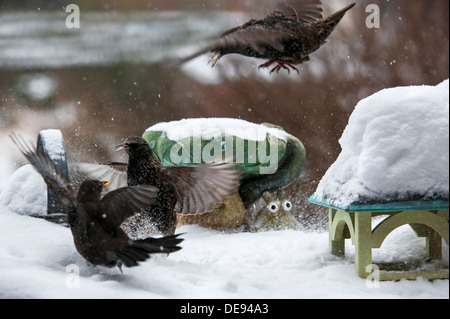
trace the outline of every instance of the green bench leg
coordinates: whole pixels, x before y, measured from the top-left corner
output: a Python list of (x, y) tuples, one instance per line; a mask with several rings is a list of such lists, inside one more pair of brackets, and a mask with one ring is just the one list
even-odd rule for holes
[(426, 245), (430, 259), (434, 260), (438, 260), (442, 259), (442, 238), (437, 232), (432, 229), (429, 229), (429, 233), (427, 238), (426, 239)]
[[(330, 239), (329, 237), (331, 253), (336, 256), (341, 257), (345, 257), (345, 238), (343, 234), (343, 232), (340, 232), (335, 229), (338, 227), (333, 226), (333, 222), (334, 222), (337, 215), (338, 211), (334, 209), (330, 209), (329, 212), (329, 219)], [(337, 234), (335, 233), (338, 232)]]
[(367, 266), (372, 265), (372, 213), (361, 213), (359, 214), (355, 214), (355, 236), (354, 240), (355, 250), (355, 264), (356, 270), (358, 275), (363, 278), (367, 278), (371, 273), (371, 268)]
[(332, 254), (339, 257), (345, 257), (345, 239), (350, 237), (355, 248), (355, 265), (357, 273), (361, 278), (367, 278), (371, 273), (371, 269), (367, 267), (372, 264), (372, 213), (352, 214), (333, 209), (329, 209), (329, 219), (330, 249)]

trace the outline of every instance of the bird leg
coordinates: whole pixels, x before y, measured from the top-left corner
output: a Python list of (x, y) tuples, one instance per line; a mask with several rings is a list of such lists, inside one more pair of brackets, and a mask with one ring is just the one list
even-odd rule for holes
[(209, 64), (211, 63), (212, 64), (211, 67), (213, 68), (215, 66), (222, 56), (221, 52), (219, 51), (215, 51), (214, 54), (208, 63)]
[(118, 267), (121, 273), (122, 275), (123, 273), (122, 266), (123, 266), (122, 262), (119, 260), (117, 263), (117, 267)]
[(299, 70), (293, 65), (293, 61), (277, 59), (272, 59), (266, 63), (259, 66), (259, 69), (264, 68), (268, 68), (275, 63), (277, 63), (277, 67), (276, 65), (270, 72), (271, 73), (275, 72), (275, 70), (278, 74), (280, 70), (283, 69), (287, 70), (290, 75), (290, 73), (291, 70), (289, 68), (296, 71), (299, 75)]

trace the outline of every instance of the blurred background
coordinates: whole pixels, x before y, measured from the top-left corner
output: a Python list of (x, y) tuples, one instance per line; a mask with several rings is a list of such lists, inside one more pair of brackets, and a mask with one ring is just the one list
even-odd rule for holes
[[(311, 61), (300, 66), (300, 72), (273, 74), (257, 68), (264, 61), (238, 56), (225, 56), (213, 70), (207, 64), (210, 54), (201, 57), (172, 72), (168, 72), (161, 67), (173, 58), (184, 56), (208, 44), (225, 30), (242, 24), (252, 18), (260, 18), (270, 12), (276, 2), (271, 0), (136, 0), (120, 1), (0, 0), (0, 180), (0, 191), (10, 174), (25, 162), (8, 138), (9, 131), (18, 132), (33, 141), (41, 129), (60, 129), (64, 135), (70, 161), (97, 162), (127, 160), (114, 152), (114, 146), (130, 135), (142, 135), (145, 129), (159, 122), (201, 117), (233, 117), (258, 123), (269, 122), (280, 126), (304, 142), (308, 153), (306, 167), (300, 179), (286, 191), (294, 204), (294, 213), (308, 229), (326, 228), (327, 212), (307, 202), (323, 175), (340, 153), (339, 139), (357, 102), (384, 88), (409, 85), (436, 85), (449, 77), (449, 0), (379, 0), (357, 1), (357, 6), (348, 13), (325, 45), (311, 56)], [(80, 6), (80, 29), (66, 29), (66, 6), (72, 3)], [(371, 3), (380, 7), (380, 29), (368, 29), (366, 8)], [(328, 15), (342, 8), (352, 1), (324, 0), (324, 14)]]

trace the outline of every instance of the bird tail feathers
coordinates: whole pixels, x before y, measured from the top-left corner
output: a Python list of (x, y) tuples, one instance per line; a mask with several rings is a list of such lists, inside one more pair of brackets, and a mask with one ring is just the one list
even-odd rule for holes
[(183, 234), (177, 234), (179, 235), (165, 236), (167, 237), (157, 238), (153, 238), (151, 237), (143, 240), (139, 240), (135, 242), (135, 243), (153, 246), (157, 248), (157, 252), (156, 250), (155, 253), (171, 253), (177, 251), (181, 249), (182, 248), (177, 245), (179, 244), (184, 240), (180, 238), (177, 238)]
[(192, 54), (188, 56), (182, 58), (176, 59), (167, 63), (164, 65), (164, 69), (168, 71), (172, 71), (178, 68), (185, 63), (200, 56), (201, 55), (210, 51), (211, 51), (211, 47), (208, 46), (200, 50), (199, 50)]
[(351, 4), (339, 11), (333, 14), (329, 17), (328, 16), (327, 21), (331, 21), (329, 22), (335, 21), (336, 23), (336, 24), (343, 18), (347, 11), (354, 7), (356, 4), (357, 3), (353, 3)]

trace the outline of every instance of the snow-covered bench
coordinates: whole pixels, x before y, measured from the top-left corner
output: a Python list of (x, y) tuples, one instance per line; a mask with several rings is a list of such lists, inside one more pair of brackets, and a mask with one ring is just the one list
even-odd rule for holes
[[(409, 224), (420, 237), (425, 237), (430, 260), (442, 260), (442, 238), (449, 245), (449, 80), (435, 86), (402, 87), (383, 90), (360, 102), (353, 113), (340, 141), (342, 151), (337, 160), (325, 174), (310, 202), (329, 208), (329, 232), (331, 253), (344, 257), (345, 239), (350, 237), (355, 247), (355, 262), (358, 275), (366, 279), (374, 270), (372, 263), (372, 249), (381, 247), (387, 236), (398, 227)], [(438, 278), (449, 278), (448, 260), (429, 272), (423, 269), (431, 267), (430, 263), (412, 272), (393, 268), (388, 272), (381, 272), (379, 280), (413, 279), (419, 276), (433, 279)], [(372, 218), (386, 214), (386, 219), (372, 228)]]
[[(345, 257), (345, 239), (351, 239), (355, 249), (355, 265), (358, 275), (363, 278), (367, 278), (373, 272), (372, 249), (381, 247), (384, 241), (390, 233), (401, 226), (409, 224), (420, 237), (425, 237), (429, 258), (433, 260), (442, 260), (442, 238), (449, 245), (449, 200), (411, 201), (403, 201), (386, 203), (366, 204), (355, 204), (345, 208), (331, 206), (312, 197), (309, 201), (329, 208), (329, 240), (331, 253), (337, 256)], [(385, 269), (386, 273), (380, 273), (379, 280), (385, 280), (414, 279), (420, 276), (431, 279), (449, 279), (449, 269), (435, 269), (431, 271), (409, 271), (403, 267), (393, 264), (378, 265), (381, 272)], [(388, 216), (374, 228), (372, 225), (373, 217)]]

